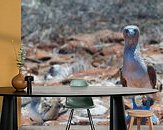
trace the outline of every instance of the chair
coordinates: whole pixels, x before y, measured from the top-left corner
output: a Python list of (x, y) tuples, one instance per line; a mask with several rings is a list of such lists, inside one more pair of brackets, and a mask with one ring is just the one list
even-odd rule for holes
[[(70, 128), (71, 122), (73, 115), (74, 109), (87, 109), (87, 111), (88, 115), (91, 128), (91, 130), (95, 130), (95, 129), (92, 118), (91, 114), (89, 109), (96, 107), (95, 106), (93, 102), (93, 99), (90, 97), (67, 97), (66, 100), (65, 107), (71, 109), (68, 121), (66, 128), (66, 130), (69, 130)], [(70, 87), (87, 87), (88, 85), (88, 84), (85, 80), (79, 79), (73, 79), (70, 83)]]
[(148, 122), (150, 130), (154, 130), (152, 119), (153, 111), (149, 110), (129, 110), (127, 111), (130, 116), (131, 116), (128, 128), (128, 130), (132, 130), (133, 125), (134, 121), (134, 118), (137, 118), (137, 130), (140, 130), (141, 118), (148, 118)]

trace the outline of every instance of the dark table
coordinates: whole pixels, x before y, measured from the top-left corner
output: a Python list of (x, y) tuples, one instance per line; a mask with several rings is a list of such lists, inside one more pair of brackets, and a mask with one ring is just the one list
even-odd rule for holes
[(40, 87), (35, 86), (34, 85), (32, 94), (28, 94), (26, 91), (22, 92), (16, 92), (14, 88), (12, 87), (0, 87), (0, 96), (3, 96), (2, 114), (1, 115), (0, 130), (18, 130), (17, 119), (17, 97), (70, 97), (75, 96), (73, 97), (84, 96), (94, 97), (107, 96), (111, 96), (110, 105), (110, 130), (119, 130), (124, 129), (122, 130), (127, 130), (127, 127), (125, 119), (124, 107), (123, 100), (123, 96), (136, 95), (146, 94), (150, 94), (158, 92), (158, 90), (152, 89), (139, 88), (121, 87), (117, 87), (97, 86), (81, 87), (83, 88), (77, 87), (61, 86), (55, 87), (57, 86), (52, 86), (44, 87), (46, 86)]

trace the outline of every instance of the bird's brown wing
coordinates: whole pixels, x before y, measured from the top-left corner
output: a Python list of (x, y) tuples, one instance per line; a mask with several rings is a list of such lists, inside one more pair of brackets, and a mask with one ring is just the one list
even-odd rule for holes
[(120, 75), (120, 81), (123, 87), (127, 87), (127, 82), (123, 76), (122, 73), (122, 69), (121, 67), (119, 71)]
[(157, 80), (156, 76), (156, 72), (153, 66), (154, 65), (148, 64), (147, 65), (147, 69), (150, 81), (151, 84), (153, 89), (155, 89), (156, 84)]

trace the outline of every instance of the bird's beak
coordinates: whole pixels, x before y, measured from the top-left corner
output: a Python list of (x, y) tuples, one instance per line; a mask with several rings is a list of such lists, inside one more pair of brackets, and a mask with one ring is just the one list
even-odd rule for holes
[(135, 33), (134, 29), (128, 29), (128, 34), (127, 32), (128, 36), (129, 37), (134, 37), (136, 33)]

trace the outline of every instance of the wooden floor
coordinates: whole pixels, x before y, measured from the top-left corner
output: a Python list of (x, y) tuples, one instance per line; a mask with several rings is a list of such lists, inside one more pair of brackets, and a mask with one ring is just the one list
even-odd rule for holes
[[(66, 126), (64, 125), (58, 125), (54, 127), (46, 126), (23, 126), (18, 130), (65, 130)], [(91, 130), (89, 125), (85, 125), (81, 126), (80, 124), (80, 126), (74, 125), (75, 126), (71, 126), (70, 130)], [(95, 126), (96, 130), (109, 130), (109, 127), (105, 126), (103, 126), (97, 125), (99, 126)], [(155, 125), (154, 128), (154, 130), (163, 130), (163, 125)], [(147, 126), (141, 126), (141, 130), (149, 130), (149, 127)], [(138, 127), (134, 126), (133, 130), (137, 130), (137, 128)]]

